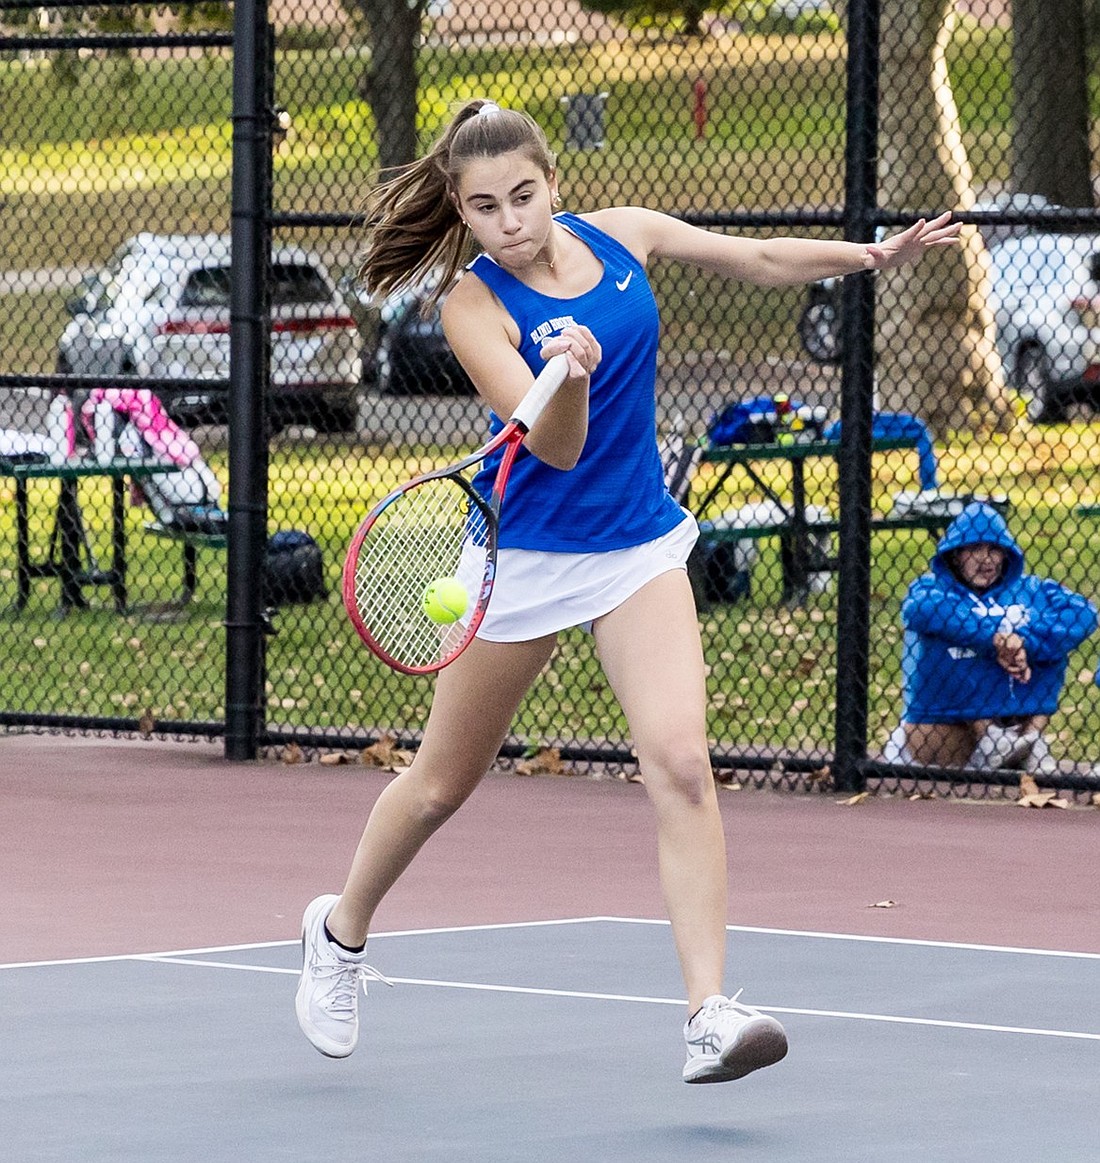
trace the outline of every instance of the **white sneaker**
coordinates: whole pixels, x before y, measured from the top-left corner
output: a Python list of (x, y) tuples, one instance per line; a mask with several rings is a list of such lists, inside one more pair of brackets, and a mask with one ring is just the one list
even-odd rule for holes
[(302, 923), (303, 965), (295, 1005), (299, 1025), (313, 1046), (327, 1057), (344, 1058), (354, 1052), (358, 1039), (358, 996), (360, 981), (365, 994), (367, 979), (393, 984), (365, 962), (364, 955), (346, 952), (328, 940), (325, 933), (325, 920), (340, 897), (326, 894), (315, 899), (306, 908)]
[(683, 1071), (683, 1080), (687, 1083), (712, 1083), (739, 1079), (753, 1071), (776, 1063), (786, 1055), (788, 1047), (785, 1031), (777, 1020), (737, 1002), (739, 992), (731, 998), (718, 995), (707, 998), (702, 1008), (683, 1028), (687, 1047), (687, 1061)]

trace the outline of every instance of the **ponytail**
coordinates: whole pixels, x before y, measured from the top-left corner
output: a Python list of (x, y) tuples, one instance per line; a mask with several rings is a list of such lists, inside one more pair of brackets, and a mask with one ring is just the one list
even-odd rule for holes
[(425, 157), (398, 169), (394, 175), (374, 188), (367, 198), (367, 248), (359, 270), (359, 278), (373, 295), (383, 295), (439, 277), (425, 306), (430, 306), (451, 286), (470, 251), (471, 235), (453, 200), (463, 168), (472, 160), (522, 149), (549, 176), (554, 170), (554, 159), (541, 128), (524, 112), (502, 109), (490, 100), (478, 99), (465, 103)]

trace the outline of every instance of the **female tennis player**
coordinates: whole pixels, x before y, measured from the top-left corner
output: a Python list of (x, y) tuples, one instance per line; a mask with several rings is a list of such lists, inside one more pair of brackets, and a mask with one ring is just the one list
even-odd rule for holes
[[(654, 260), (672, 260), (758, 285), (791, 285), (855, 272), (893, 268), (955, 241), (959, 230), (946, 213), (873, 245), (787, 237), (761, 241), (709, 232), (648, 209), (620, 206), (582, 215), (554, 212), (559, 200), (555, 161), (542, 131), (528, 115), (477, 99), (463, 105), (429, 153), (372, 192), (369, 239), (361, 277), (372, 293), (387, 293), (443, 268), (445, 287), (458, 275), (471, 240), (480, 250), (445, 298), (442, 316), (447, 337), (500, 428), (547, 359), (566, 354), (569, 375), (530, 432), (513, 468), (508, 503), (501, 514), (496, 587), (472, 645), (438, 675), (424, 737), (410, 768), (390, 782), (374, 804), (341, 894), (320, 896), (307, 906), (303, 921), (304, 963), (296, 1000), (298, 1020), (311, 1043), (326, 1056), (347, 1057), (358, 1043), (358, 984), (382, 977), (364, 961), (372, 914), (427, 839), (469, 798), (496, 757), (519, 703), (552, 654), (559, 631), (578, 625), (590, 629), (603, 668), (626, 717), (656, 819), (659, 873), (687, 994), (685, 1082), (704, 1083), (732, 1080), (784, 1058), (788, 1042), (780, 1022), (725, 995), (727, 871), (723, 831), (707, 748), (703, 654), (685, 562), (697, 536), (696, 523), (666, 491), (656, 441), (655, 396), (659, 314), (645, 271)], [(490, 461), (476, 483), (487, 493), (495, 466)]]

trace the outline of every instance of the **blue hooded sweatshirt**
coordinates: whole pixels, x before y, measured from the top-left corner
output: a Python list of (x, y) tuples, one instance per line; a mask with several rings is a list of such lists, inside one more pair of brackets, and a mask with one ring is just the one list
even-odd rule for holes
[[(969, 504), (945, 532), (932, 559), (930, 572), (911, 583), (902, 607), (904, 635), (903, 673), (905, 697), (904, 721), (915, 723), (954, 723), (994, 717), (1051, 714), (1056, 711), (1070, 652), (1088, 638), (1097, 626), (1097, 613), (1090, 602), (1055, 582), (1024, 573), (1024, 556), (999, 512), (985, 503)], [(951, 555), (958, 547), (988, 542), (1007, 550), (1000, 580), (982, 593), (963, 585), (952, 568)], [(1009, 630), (1021, 636), (1032, 673), (1027, 684), (1011, 677), (997, 662), (993, 636)]]

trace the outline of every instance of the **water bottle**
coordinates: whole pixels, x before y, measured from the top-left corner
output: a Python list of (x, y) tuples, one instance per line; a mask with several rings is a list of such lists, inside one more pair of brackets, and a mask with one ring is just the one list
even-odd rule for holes
[(795, 417), (795, 411), (787, 395), (778, 392), (773, 398), (776, 417), (776, 430), (775, 441), (779, 444), (790, 444), (795, 442), (795, 435), (793, 428)]
[(821, 438), (823, 430), (826, 411), (824, 408), (817, 408), (806, 406), (797, 408), (792, 426), (795, 430), (797, 440), (801, 443), (813, 442)]
[(115, 421), (115, 411), (108, 401), (100, 401), (95, 405), (93, 413), (93, 451), (96, 462), (101, 465), (110, 464), (116, 456)]
[(75, 448), (75, 425), (71, 402), (64, 395), (55, 395), (50, 402), (47, 415), (47, 450), (49, 462), (54, 465), (62, 465), (74, 456)]

